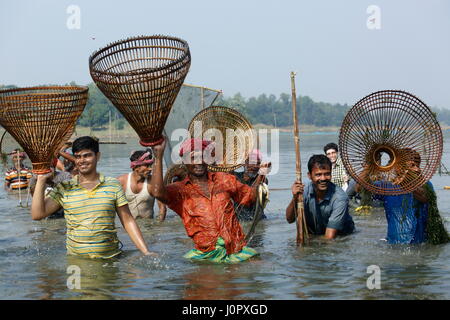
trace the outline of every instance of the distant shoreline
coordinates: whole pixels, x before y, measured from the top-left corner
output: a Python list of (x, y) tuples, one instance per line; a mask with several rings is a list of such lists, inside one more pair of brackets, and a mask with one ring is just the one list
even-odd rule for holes
[[(94, 136), (98, 138), (102, 141), (109, 141), (110, 136), (109, 133), (109, 129), (106, 125), (103, 130), (91, 131), (90, 128), (86, 127), (77, 126), (76, 131), (75, 130), (76, 135), (72, 136), (72, 140), (79, 136), (90, 135)], [(126, 124), (122, 130), (112, 130), (112, 141), (120, 141), (124, 139), (131, 138), (138, 138), (138, 136), (132, 127)], [(302, 133), (311, 133), (315, 132), (334, 133), (339, 133), (340, 127), (331, 126), (323, 127), (319, 127), (311, 125), (299, 125), (299, 131)], [(279, 127), (277, 128), (273, 126), (261, 124), (257, 124), (253, 125), (253, 129), (277, 129), (281, 132), (293, 132), (293, 127)], [(442, 131), (450, 130), (450, 126), (446, 125), (441, 125)]]

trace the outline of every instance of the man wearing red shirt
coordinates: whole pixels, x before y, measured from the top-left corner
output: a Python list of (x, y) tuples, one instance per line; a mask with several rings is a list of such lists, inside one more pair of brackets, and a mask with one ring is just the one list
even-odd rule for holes
[[(180, 149), (180, 154), (189, 174), (184, 180), (173, 183), (165, 187), (163, 182), (162, 167), (162, 160), (165, 146), (165, 142), (153, 148), (155, 153), (155, 161), (153, 169), (153, 176), (150, 183), (150, 191), (153, 196), (164, 203), (181, 217), (187, 233), (194, 240), (195, 248), (187, 253), (184, 257), (196, 260), (209, 260), (215, 262), (236, 263), (257, 255), (256, 250), (246, 247), (245, 236), (234, 211), (234, 202), (249, 206), (256, 200), (256, 189), (263, 178), (259, 177), (253, 188), (241, 183), (232, 175), (220, 172), (208, 172), (207, 165), (203, 156), (210, 142), (198, 139), (189, 139), (184, 142)], [(267, 174), (267, 168), (262, 164), (261, 174)]]

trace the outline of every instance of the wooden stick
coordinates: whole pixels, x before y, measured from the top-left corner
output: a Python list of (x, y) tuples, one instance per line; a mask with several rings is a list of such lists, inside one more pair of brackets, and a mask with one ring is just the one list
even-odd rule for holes
[[(295, 72), (291, 72), (292, 105), (293, 115), (294, 137), (296, 157), (296, 180), (300, 182), (302, 181), (301, 159), (300, 154), (300, 144), (297, 113), (296, 106)], [(297, 198), (297, 202), (295, 208), (296, 221), (297, 231), (297, 245), (304, 244), (307, 239), (308, 241), (308, 232), (305, 219), (304, 212), (303, 195), (299, 194)]]

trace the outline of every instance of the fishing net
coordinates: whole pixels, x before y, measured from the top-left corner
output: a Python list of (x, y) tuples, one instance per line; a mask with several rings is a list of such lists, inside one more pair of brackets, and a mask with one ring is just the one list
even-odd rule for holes
[(440, 164), (443, 147), (442, 133), (438, 121), (426, 104), (416, 97), (404, 91), (385, 90), (373, 93), (365, 97), (355, 104), (348, 112), (343, 121), (339, 137), (339, 145), (342, 161), (348, 173), (364, 188), (372, 193), (386, 195), (394, 195), (410, 193), (426, 183), (434, 174)]
[(157, 35), (130, 38), (115, 42), (93, 53), (89, 60), (90, 73), (97, 86), (122, 114), (140, 137), (140, 144), (144, 146), (152, 146), (162, 142), (162, 133), (169, 113), (190, 67), (191, 57), (187, 42), (178, 38)]
[(218, 171), (227, 172), (232, 171), (243, 165), (254, 145), (256, 138), (251, 124), (242, 114), (235, 110), (224, 106), (211, 106), (199, 112), (191, 121), (188, 128), (191, 137), (214, 141), (215, 143), (215, 163), (209, 164), (207, 168), (211, 171)]
[(45, 86), (40, 87), (20, 88), (0, 90), (0, 123), (8, 132), (14, 140), (18, 142), (28, 156), (32, 163), (34, 174), (40, 174), (50, 172), (51, 164), (60, 147), (61, 142), (74, 127), (75, 123), (85, 107), (88, 97), (88, 88), (77, 86)]

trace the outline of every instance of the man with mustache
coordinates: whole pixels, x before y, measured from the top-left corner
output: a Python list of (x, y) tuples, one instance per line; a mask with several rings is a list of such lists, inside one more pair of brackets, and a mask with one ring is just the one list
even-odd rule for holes
[(327, 239), (333, 239), (338, 235), (345, 235), (354, 232), (354, 223), (349, 213), (348, 204), (348, 197), (342, 189), (331, 182), (331, 178), (332, 162), (324, 155), (313, 155), (308, 162), (308, 176), (311, 181), (306, 186), (296, 180), (292, 186), (292, 190), (293, 198), (286, 210), (286, 218), (289, 223), (293, 223), (295, 219), (294, 207), (299, 193), (303, 194), (305, 217), (309, 233), (317, 235), (323, 235)]
[[(180, 216), (186, 229), (187, 235), (193, 239), (195, 247), (183, 257), (194, 260), (206, 260), (219, 263), (234, 263), (244, 261), (258, 254), (255, 250), (247, 247), (243, 231), (236, 216), (233, 204), (238, 203), (249, 206), (256, 201), (256, 189), (263, 177), (258, 177), (254, 187), (240, 183), (234, 175), (221, 172), (208, 172), (207, 167), (208, 159), (208, 155), (213, 156), (214, 144), (208, 141), (197, 139), (188, 139), (181, 146), (179, 154), (187, 169), (188, 176), (183, 180), (164, 186), (162, 171), (162, 161), (165, 145), (165, 141), (160, 145), (153, 147), (155, 154), (155, 162), (153, 168), (153, 176), (150, 183), (152, 195), (165, 204)], [(259, 172), (262, 176), (268, 174), (268, 168), (263, 163)]]

